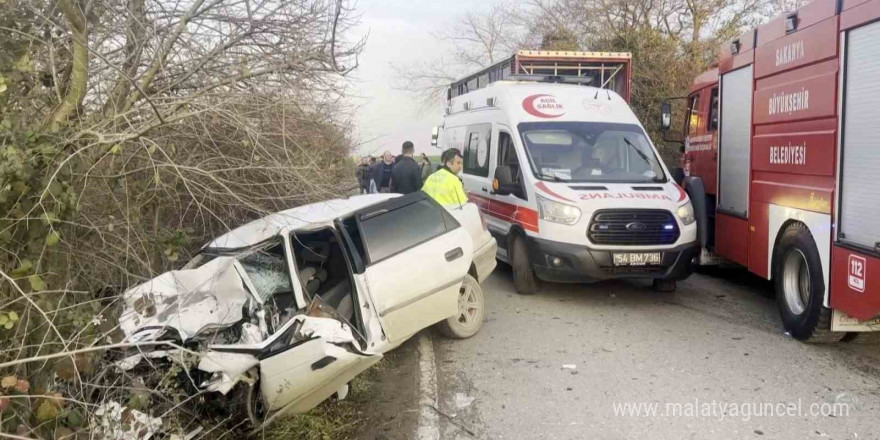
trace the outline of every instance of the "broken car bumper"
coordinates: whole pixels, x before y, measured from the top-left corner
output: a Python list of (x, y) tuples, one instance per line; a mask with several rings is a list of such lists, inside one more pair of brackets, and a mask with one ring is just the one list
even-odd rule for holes
[[(661, 265), (627, 266), (613, 266), (613, 253), (622, 253), (639, 252), (639, 249), (597, 250), (584, 246), (558, 242), (529, 237), (528, 244), (529, 258), (537, 277), (544, 281), (576, 283), (587, 283), (610, 279), (635, 278), (683, 280), (693, 272), (691, 261), (700, 250), (697, 242), (689, 243), (670, 249), (645, 251), (644, 252), (661, 252)], [(553, 265), (555, 258), (561, 259), (561, 264)]]

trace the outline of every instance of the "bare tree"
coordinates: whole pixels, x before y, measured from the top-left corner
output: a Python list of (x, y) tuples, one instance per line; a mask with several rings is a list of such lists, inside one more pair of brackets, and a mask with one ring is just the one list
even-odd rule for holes
[(451, 52), (434, 60), (396, 67), (398, 78), (394, 85), (397, 89), (412, 92), (422, 100), (423, 107), (427, 109), (444, 100), (446, 90), (451, 82), (462, 76), (479, 70), (512, 55), (529, 37), (518, 13), (519, 5), (515, 2), (499, 2), (487, 8), (469, 11), (457, 18), (448, 28), (433, 34), (435, 38), (448, 44)]
[(120, 374), (110, 362), (114, 352), (100, 347), (120, 341), (115, 318), (120, 293), (127, 287), (174, 267), (193, 255), (210, 238), (266, 213), (347, 193), (356, 184), (348, 157), (352, 148), (350, 110), (345, 103), (346, 75), (357, 67), (364, 41), (351, 35), (356, 18), (347, 0), (12, 0), (0, 9), (0, 347), (0, 432), (16, 432), (19, 437), (61, 438), (63, 433), (88, 429), (83, 421), (102, 400), (131, 401), (136, 394), (160, 414), (210, 417), (181, 403), (188, 398), (173, 375), (154, 374), (136, 378)]

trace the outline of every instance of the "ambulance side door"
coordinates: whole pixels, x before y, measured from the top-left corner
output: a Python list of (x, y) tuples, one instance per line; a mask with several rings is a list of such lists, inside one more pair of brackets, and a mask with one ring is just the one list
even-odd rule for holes
[(524, 158), (519, 157), (515, 145), (512, 129), (502, 124), (495, 124), (493, 132), (493, 140), (490, 171), (490, 175), (493, 180), (497, 167), (504, 166), (511, 168), (511, 174), (515, 183), (519, 183), (521, 190), (518, 194), (503, 195), (495, 193), (490, 185), (489, 192), (490, 203), (484, 212), (489, 231), (497, 241), (498, 247), (497, 256), (503, 261), (508, 261), (507, 242), (507, 235), (516, 220), (520, 206), (526, 204), (528, 198), (523, 174), (527, 165)]
[(462, 151), (463, 157), (463, 166), (461, 176), (465, 190), (470, 201), (478, 205), (485, 215), (488, 207), (492, 181), (490, 170), (492, 144), (494, 140), (491, 123), (470, 124), (466, 128)]

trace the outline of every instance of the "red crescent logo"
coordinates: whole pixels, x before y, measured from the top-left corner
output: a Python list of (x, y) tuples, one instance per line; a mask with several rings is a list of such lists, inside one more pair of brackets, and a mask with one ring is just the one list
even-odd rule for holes
[[(558, 103), (554, 96), (545, 94), (538, 94), (536, 95), (532, 95), (525, 98), (522, 104), (524, 110), (531, 115), (542, 118), (557, 118), (565, 114), (562, 104)], [(554, 109), (555, 114), (542, 111), (549, 104), (557, 107)], [(535, 101), (543, 98), (547, 98), (542, 101), (550, 101), (547, 103), (542, 103), (542, 110), (536, 107)]]

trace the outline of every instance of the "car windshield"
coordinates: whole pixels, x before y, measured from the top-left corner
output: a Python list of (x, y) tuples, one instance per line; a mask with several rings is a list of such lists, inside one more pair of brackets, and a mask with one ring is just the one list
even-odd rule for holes
[(518, 124), (518, 128), (533, 171), (538, 179), (571, 182), (644, 183), (658, 183), (667, 181), (662, 167), (642, 129), (638, 125), (600, 122), (535, 122)]
[(185, 265), (183, 269), (195, 269), (220, 256), (234, 256), (239, 262), (247, 274), (257, 291), (253, 293), (265, 301), (279, 294), (289, 294), (293, 292), (291, 281), (283, 246), (278, 237), (257, 245), (244, 248), (205, 248)]

